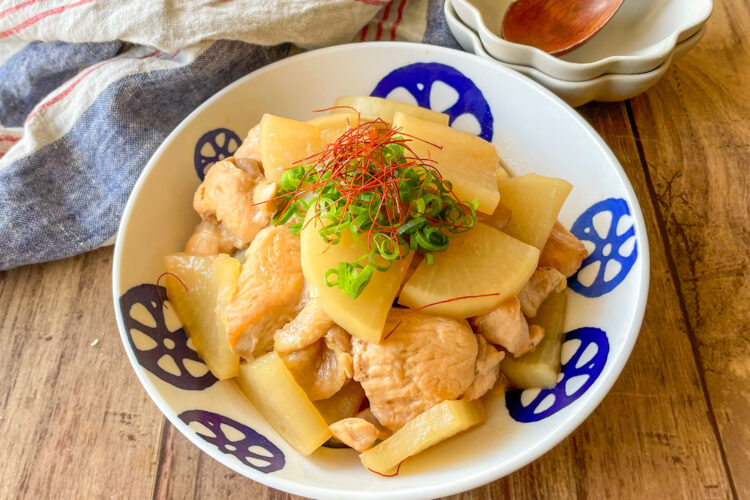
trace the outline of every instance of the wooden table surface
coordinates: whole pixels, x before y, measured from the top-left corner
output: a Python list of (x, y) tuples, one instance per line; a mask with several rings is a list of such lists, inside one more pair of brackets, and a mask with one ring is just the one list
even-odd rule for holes
[[(591, 104), (579, 109), (610, 145), (628, 174), (642, 206), (650, 240), (652, 284), (641, 336), (623, 373), (603, 403), (578, 430), (539, 460), (507, 477), (454, 498), (477, 500), (495, 498), (750, 498), (750, 36), (750, 9), (746, 0), (717, 1), (706, 38), (647, 93), (624, 103)], [(61, 261), (0, 272), (0, 470), (0, 498), (242, 498), (293, 498), (237, 475), (200, 452), (168, 424), (139, 383), (124, 354), (114, 318), (111, 295), (111, 247)]]

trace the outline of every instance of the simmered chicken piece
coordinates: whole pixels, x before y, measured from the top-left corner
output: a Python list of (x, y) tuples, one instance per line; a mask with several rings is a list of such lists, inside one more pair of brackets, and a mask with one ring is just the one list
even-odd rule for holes
[(571, 233), (557, 220), (554, 225), (550, 235), (541, 253), (539, 263), (539, 267), (550, 267), (555, 269), (567, 277), (572, 276), (581, 267), (583, 259), (587, 256), (588, 252), (582, 242)]
[(543, 337), (532, 352), (519, 358), (505, 358), (501, 364), (501, 370), (510, 383), (517, 387), (525, 389), (536, 388), (551, 389), (557, 384), (561, 365), (561, 353), (564, 336), (565, 311), (567, 302), (567, 295), (563, 292), (549, 296), (541, 306), (530, 328), (532, 335), (537, 335), (538, 331)]
[(304, 281), (301, 268), (299, 237), (291, 233), (287, 226), (269, 226), (260, 232), (246, 251), (246, 260), (242, 266), (235, 293), (225, 312), (225, 319), (229, 344), (233, 351), (247, 359), (251, 359), (271, 350), (274, 342), (274, 333), (295, 317), (302, 308)]
[(516, 358), (532, 350), (536, 344), (530, 336), (528, 324), (521, 311), (521, 304), (517, 296), (503, 302), (491, 312), (472, 318), (471, 321), (476, 332), (493, 344), (501, 346)]
[(377, 431), (377, 440), (384, 440), (391, 436), (393, 433), (391, 430), (383, 426), (372, 413), (372, 411), (369, 407), (356, 414), (356, 417), (363, 419), (369, 422), (374, 425)]
[(196, 227), (193, 233), (185, 245), (185, 253), (196, 255), (216, 255), (220, 253), (231, 253), (234, 248), (234, 237), (225, 229), (223, 225), (215, 222), (202, 221)]
[(260, 167), (261, 162), (260, 137), (260, 123), (254, 127), (250, 129), (246, 137), (238, 149), (235, 151), (234, 156), (238, 167), (250, 173), (256, 171), (262, 174)]
[(529, 337), (533, 346), (535, 347), (539, 345), (543, 338), (544, 338), (545, 332), (544, 328), (535, 324), (529, 325)]
[(500, 362), (505, 358), (505, 353), (497, 350), (490, 344), (486, 340), (483, 336), (477, 334), (478, 348), (478, 353), (475, 365), (475, 371), (474, 380), (462, 397), (464, 399), (478, 399), (488, 391), (493, 388), (499, 377), (500, 371)]
[(343, 419), (330, 425), (329, 430), (333, 436), (346, 445), (360, 452), (362, 452), (372, 447), (377, 439), (378, 433), (377, 428), (371, 423), (361, 418), (353, 417)]
[(323, 337), (301, 349), (291, 352), (279, 354), (297, 382), (307, 394), (311, 402), (329, 398), (339, 391), (352, 376), (353, 372), (350, 337), (344, 330), (337, 326), (333, 326)]
[(542, 302), (553, 292), (560, 292), (566, 289), (567, 285), (567, 281), (565, 276), (557, 270), (553, 268), (538, 268), (533, 274), (525, 286), (518, 295), (523, 313), (527, 318), (534, 318)]
[(233, 237), (233, 245), (238, 248), (245, 248), (261, 229), (269, 225), (273, 215), (273, 203), (262, 203), (274, 197), (276, 184), (267, 182), (261, 178), (252, 176), (235, 165), (231, 158), (214, 164), (207, 172), (204, 180), (195, 193), (193, 203), (194, 208), (204, 221), (221, 223)]
[(257, 179), (259, 184), (262, 182), (267, 185), (269, 182), (265, 180), (262, 165), (261, 163), (257, 161), (250, 158), (234, 158), (235, 163), (238, 168), (244, 171), (244, 172)]
[(280, 353), (287, 353), (302, 349), (310, 345), (325, 336), (328, 331), (334, 326), (334, 322), (326, 315), (317, 299), (313, 298), (308, 301), (298, 315), (274, 334), (274, 349)]
[(456, 399), (465, 392), (474, 379), (474, 366), (478, 350), (476, 338), (471, 329), (465, 321), (394, 308), (390, 311), (385, 326), (386, 333), (399, 326), (378, 344), (366, 342), (356, 338), (352, 339), (352, 352), (354, 359), (354, 379), (360, 382), (369, 400), (372, 412), (381, 424), (395, 431), (411, 419), (442, 401)]
[(350, 417), (357, 416), (357, 413), (365, 398), (364, 391), (358, 382), (350, 380), (335, 394), (331, 397), (324, 400), (319, 400), (314, 403), (316, 407), (329, 425), (339, 420)]
[(260, 156), (259, 131), (259, 127), (251, 129), (242, 145), (234, 153), (233, 158), (235, 165), (249, 175), (258, 182), (266, 180)]
[[(347, 354), (351, 355), (351, 341), (352, 337), (344, 330), (336, 325), (329, 329), (324, 339), (327, 347), (338, 354)], [(347, 372), (350, 379), (353, 374), (353, 365)]]
[(296, 317), (274, 334), (274, 348), (282, 357), (297, 381), (312, 401), (331, 398), (353, 375), (350, 336), (325, 314), (316, 298), (311, 298)]

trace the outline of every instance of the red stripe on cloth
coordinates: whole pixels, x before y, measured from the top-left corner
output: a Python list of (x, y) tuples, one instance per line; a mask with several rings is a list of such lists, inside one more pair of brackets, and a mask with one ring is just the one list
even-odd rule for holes
[(383, 6), (387, 5), (390, 1), (391, 0), (353, 0), (356, 2), (371, 5), (379, 6)]
[[(44, 102), (27, 117), (26, 122), (27, 122), (40, 112), (63, 99), (72, 92), (72, 91), (84, 78), (98, 69), (114, 61), (116, 59), (110, 59), (95, 66), (84, 73), (74, 81), (64, 90), (49, 100)], [(152, 52), (152, 53), (142, 57), (141, 59), (152, 57), (160, 53), (159, 49)]]
[(7, 135), (5, 136), (0, 136), (0, 142), (18, 142), (21, 138), (22, 137), (18, 137)]
[(360, 38), (361, 41), (365, 41), (368, 33), (368, 25), (366, 25), (362, 28)]
[(58, 14), (72, 8), (99, 0), (79, 0), (79, 1), (42, 12), (11, 28), (0, 32), (0, 38), (4, 38), (19, 32), (28, 27), (49, 16)]
[(162, 52), (158, 49), (146, 55), (141, 57), (141, 59), (149, 58), (160, 54)]
[(407, 0), (401, 0), (401, 2), (398, 9), (397, 18), (392, 27), (391, 32), (391, 40), (396, 40), (396, 33), (399, 25), (401, 21), (404, 8)]
[(27, 1), (14, 6), (4, 10), (0, 12), (0, 19), (11, 13), (38, 2), (43, 0), (27, 0)]
[(390, 2), (386, 5), (384, 10), (383, 15), (380, 20), (377, 27), (376, 40), (381, 40), (383, 23), (387, 19), (389, 15), (392, 2)]

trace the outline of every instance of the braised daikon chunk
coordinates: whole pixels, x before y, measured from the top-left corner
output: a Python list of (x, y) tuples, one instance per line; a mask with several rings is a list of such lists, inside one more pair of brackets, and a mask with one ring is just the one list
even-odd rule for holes
[(413, 308), (428, 306), (424, 312), (461, 318), (465, 318), (487, 313), (504, 300), (517, 294), (524, 286), (536, 268), (539, 255), (539, 250), (491, 227), (480, 223), (473, 228), (452, 240), (445, 252), (435, 254), (435, 261), (433, 266), (423, 262), (404, 286), (399, 299), (400, 304)]
[(313, 125), (265, 113), (260, 123), (260, 148), (263, 167), (266, 179), (273, 181), (278, 181), (285, 170), (292, 167), (297, 166), (297, 162), (302, 162), (312, 155), (321, 152), (323, 144), (319, 128)]
[(449, 121), (448, 115), (417, 106), (377, 97), (367, 96), (342, 96), (337, 98), (334, 105), (340, 107), (332, 110), (333, 114), (342, 113), (348, 113), (352, 112), (352, 108), (360, 113), (363, 120), (371, 120), (376, 118), (380, 118), (387, 123), (393, 123), (395, 114), (401, 112), (420, 119), (437, 123), (447, 125)]
[(349, 230), (342, 231), (340, 242), (335, 245), (329, 245), (321, 236), (319, 232), (322, 224), (318, 218), (307, 223), (301, 233), (302, 268), (306, 280), (312, 287), (326, 314), (337, 324), (352, 335), (369, 342), (380, 342), (386, 318), (399, 289), (404, 275), (408, 269), (413, 253), (409, 254), (403, 261), (395, 261), (390, 270), (384, 272), (376, 271), (368, 284), (357, 298), (353, 299), (336, 286), (328, 286), (326, 282), (326, 272), (330, 269), (336, 269), (340, 262), (353, 262), (369, 252), (363, 236), (356, 241)]
[(532, 352), (518, 358), (506, 357), (501, 364), (501, 369), (510, 382), (517, 387), (525, 388), (551, 388), (556, 384), (561, 362), (561, 350), (566, 304), (566, 296), (564, 291), (552, 295), (544, 301), (533, 321), (534, 325), (540, 325), (544, 330), (544, 337)]
[(169, 274), (164, 277), (168, 297), (197, 351), (213, 375), (220, 379), (228, 379), (236, 376), (239, 369), (239, 358), (228, 346), (226, 329), (222, 320), (225, 308), (233, 293), (240, 270), (239, 262), (226, 254), (215, 256), (201, 256), (185, 254), (174, 254), (164, 258), (165, 269)]
[(503, 230), (509, 235), (541, 250), (548, 238), (562, 206), (568, 195), (572, 189), (572, 185), (565, 180), (529, 174), (522, 176), (509, 178), (497, 183), (501, 201), (511, 212), (511, 220)]
[(479, 400), (460, 400), (456, 401), (445, 401), (435, 406), (411, 420), (389, 438), (359, 456), (364, 466), (373, 471), (382, 474), (392, 474), (403, 461), (485, 420), (484, 408)]
[(269, 424), (298, 452), (306, 456), (313, 452), (331, 437), (327, 423), (301, 388), (276, 352), (271, 352), (253, 361), (241, 364), (238, 384), (244, 393)]
[(409, 147), (419, 158), (432, 160), (444, 179), (452, 183), (454, 192), (460, 200), (471, 202), (475, 199), (479, 201), (478, 210), (488, 214), (493, 214), (500, 198), (497, 188), (497, 173), (498, 155), (494, 145), (472, 134), (455, 130), (446, 125), (426, 121), (401, 113), (397, 113), (392, 127), (399, 129), (407, 136), (418, 138), (408, 142)]

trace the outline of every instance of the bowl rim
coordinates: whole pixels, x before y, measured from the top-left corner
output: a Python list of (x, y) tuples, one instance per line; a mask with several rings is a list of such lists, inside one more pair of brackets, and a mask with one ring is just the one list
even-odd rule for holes
[(647, 72), (631, 74), (623, 73), (607, 73), (588, 80), (578, 81), (563, 80), (550, 75), (535, 67), (509, 63), (498, 59), (489, 54), (478, 34), (459, 17), (452, 4), (461, 0), (444, 0), (444, 11), (447, 21), (457, 23), (471, 38), (475, 54), (481, 57), (508, 67), (525, 75), (531, 75), (551, 84), (571, 86), (571, 88), (578, 87), (583, 90), (594, 86), (614, 81), (621, 82), (631, 82), (654, 77), (667, 71), (675, 57), (680, 55), (694, 46), (705, 34), (707, 30), (707, 25), (703, 25), (692, 35), (676, 45), (674, 49), (667, 57), (662, 64)]
[[(709, 18), (713, 10), (713, 0), (701, 0), (703, 8), (697, 17), (679, 28), (674, 30), (665, 38), (646, 47), (645, 49), (662, 46), (660, 50), (651, 55), (613, 55), (595, 61), (584, 63), (568, 61), (553, 56), (535, 47), (507, 41), (489, 29), (485, 22), (483, 12), (470, 0), (455, 0), (455, 4), (460, 4), (459, 9), (454, 9), (458, 18), (465, 24), (477, 32), (485, 48), (495, 59), (517, 65), (532, 67), (556, 79), (568, 81), (585, 81), (607, 73), (624, 74), (636, 74), (650, 71), (662, 64), (679, 43), (679, 38), (687, 33), (694, 35)], [(471, 22), (461, 17), (460, 9), (465, 9), (473, 17), (476, 28), (472, 27)], [(507, 51), (515, 51), (519, 54), (525, 53), (526, 61), (521, 63), (516, 56), (509, 55)], [(628, 66), (637, 67), (639, 71), (629, 71)]]
[(128, 347), (129, 343), (120, 304), (122, 249), (127, 227), (139, 194), (169, 144), (201, 113), (232, 90), (260, 74), (307, 59), (338, 52), (366, 50), (411, 50), (423, 54), (439, 53), (448, 57), (463, 58), (493, 70), (503, 72), (510, 78), (520, 80), (523, 85), (529, 85), (552, 106), (560, 108), (578, 124), (600, 152), (608, 158), (622, 184), (632, 212), (631, 216), (639, 238), (640, 280), (632, 321), (625, 335), (619, 357), (612, 359), (611, 369), (596, 382), (572, 407), (581, 408), (571, 413), (556, 429), (518, 455), (512, 462), (483, 468), (454, 481), (427, 487), (414, 486), (387, 493), (391, 499), (406, 499), (432, 497), (454, 494), (478, 487), (510, 474), (538, 458), (571, 434), (596, 409), (620, 375), (631, 354), (642, 324), (648, 296), (650, 276), (650, 256), (647, 230), (639, 202), (625, 172), (614, 154), (590, 124), (559, 98), (539, 84), (508, 68), (503, 68), (474, 54), (451, 48), (408, 42), (388, 42), (377, 41), (344, 44), (310, 51), (285, 58), (265, 66), (246, 75), (219, 91), (190, 113), (165, 139), (149, 160), (134, 185), (122, 215), (115, 244), (112, 277), (113, 302), (118, 330), (127, 356), (139, 380), (149, 396), (169, 422), (203, 452), (240, 475), (281, 491), (318, 498), (337, 499), (380, 499), (383, 492), (373, 491), (350, 491), (303, 485), (292, 480), (253, 470), (220, 453), (209, 444), (199, 439), (168, 405)]
[[(449, 29), (453, 34), (457, 30), (470, 39), (470, 48), (464, 49), (497, 64), (508, 67), (541, 84), (558, 95), (572, 106), (580, 106), (590, 101), (599, 100), (615, 101), (625, 99), (646, 91), (663, 77), (676, 59), (683, 56), (699, 42), (707, 31), (707, 25), (703, 25), (696, 33), (676, 46), (675, 50), (664, 63), (650, 72), (630, 75), (624, 74), (605, 74), (591, 80), (578, 82), (557, 79), (548, 75), (533, 67), (517, 65), (500, 61), (494, 58), (486, 52), (477, 34), (468, 26), (459, 19), (453, 10), (451, 0), (445, 0), (444, 11)], [(622, 92), (617, 89), (622, 85), (632, 86), (640, 85), (637, 91), (631, 91)]]

